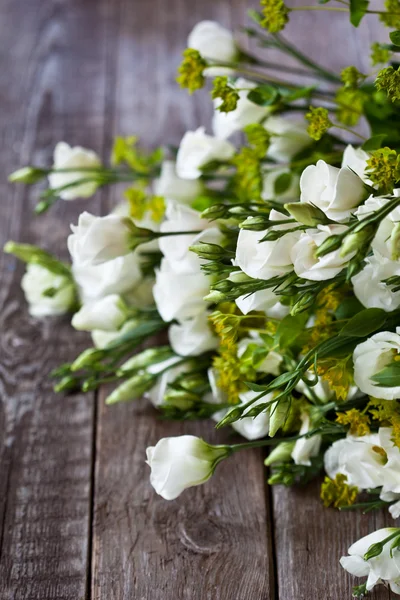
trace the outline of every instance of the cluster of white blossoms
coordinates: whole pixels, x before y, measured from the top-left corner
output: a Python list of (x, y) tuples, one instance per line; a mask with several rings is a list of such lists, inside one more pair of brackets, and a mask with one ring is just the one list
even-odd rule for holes
[[(38, 213), (48, 208), (57, 197), (69, 201), (92, 196), (100, 186), (125, 181), (124, 200), (104, 217), (84, 211), (72, 225), (67, 245), (71, 261), (63, 263), (41, 248), (9, 242), (5, 249), (28, 264), (22, 284), (32, 317), (71, 314), (74, 329), (90, 332), (94, 344), (69, 364), (56, 369), (57, 390), (94, 389), (106, 381), (117, 384), (105, 401), (109, 404), (145, 397), (168, 419), (210, 418), (219, 427), (228, 425), (247, 442), (213, 446), (194, 436), (165, 437), (146, 450), (152, 487), (164, 498), (172, 501), (188, 488), (207, 482), (221, 460), (249, 447), (273, 446), (264, 464), (270, 468), (269, 483), (291, 485), (326, 470), (320, 496), (327, 507), (352, 506), (359, 494), (369, 506), (386, 505), (394, 519), (400, 516), (400, 190), (400, 159), (395, 150), (377, 147), (376, 135), (359, 148), (331, 135), (327, 109), (309, 107), (315, 89), (265, 81), (252, 70), (255, 59), (244, 69), (238, 68), (248, 55), (238, 46), (231, 32), (210, 21), (199, 23), (191, 33), (179, 80), (192, 91), (214, 78), (214, 113), (209, 133), (204, 126), (185, 133), (177, 149), (147, 153), (138, 150), (135, 137), (116, 138), (109, 167), (91, 150), (62, 143), (56, 145), (52, 169), (27, 167), (12, 174), (11, 180), (33, 183), (47, 176), (49, 187), (38, 206)], [(359, 595), (381, 581), (400, 593), (400, 529), (383, 529), (353, 544), (340, 562), (351, 574), (369, 577), (359, 590)], [(351, 66), (342, 80), (355, 95), (360, 74)], [(165, 345), (159, 346), (151, 336), (162, 332)], [(292, 115), (304, 110), (309, 123)]]

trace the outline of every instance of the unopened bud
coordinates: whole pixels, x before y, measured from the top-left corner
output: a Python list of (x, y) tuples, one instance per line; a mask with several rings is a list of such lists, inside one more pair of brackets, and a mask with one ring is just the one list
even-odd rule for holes
[(227, 255), (227, 251), (220, 246), (216, 244), (200, 242), (200, 243), (190, 246), (189, 250), (193, 252), (203, 259), (208, 260), (215, 260), (223, 258)]
[(56, 392), (69, 391), (77, 389), (79, 386), (79, 379), (75, 377), (71, 376), (64, 376), (54, 387), (54, 391)]
[(378, 556), (382, 553), (383, 549), (383, 545), (381, 542), (377, 542), (379, 543), (372, 544), (364, 555), (364, 560), (369, 560)]
[(102, 360), (104, 357), (104, 351), (100, 349), (92, 348), (88, 348), (78, 356), (75, 360), (71, 365), (71, 371), (77, 371), (84, 368), (91, 367)]
[(285, 203), (284, 207), (296, 221), (310, 227), (315, 227), (320, 224), (329, 224), (331, 221), (328, 219), (323, 211), (317, 207), (311, 204), (304, 202)]
[(270, 222), (268, 218), (259, 216), (249, 217), (239, 224), (239, 228), (252, 231), (264, 231)]
[(145, 368), (153, 364), (161, 362), (170, 358), (174, 355), (169, 345), (156, 348), (149, 348), (133, 356), (120, 366), (117, 374), (122, 374), (128, 371), (132, 371)]
[(264, 463), (266, 466), (270, 466), (276, 463), (279, 463), (289, 461), (291, 457), (291, 454), (295, 445), (295, 442), (282, 442), (276, 446), (269, 454), (267, 458), (265, 459)]
[(200, 398), (198, 395), (185, 390), (178, 390), (173, 388), (168, 390), (164, 397), (164, 403), (168, 403), (168, 405), (173, 406), (181, 410), (187, 410), (193, 407), (194, 404), (198, 402)]
[(343, 236), (335, 234), (328, 237), (317, 249), (315, 253), (315, 257), (320, 257), (325, 255), (338, 249), (341, 247)]
[(132, 377), (120, 385), (106, 398), (105, 402), (108, 406), (116, 403), (134, 400), (139, 398), (154, 385), (154, 383), (156, 376), (145, 371), (144, 371)]
[(221, 204), (215, 204), (209, 207), (202, 212), (201, 216), (202, 218), (210, 220), (210, 221), (226, 217), (228, 213), (228, 209), (225, 205), (220, 203)]
[(33, 184), (39, 181), (46, 176), (46, 171), (42, 169), (28, 166), (19, 169), (15, 171), (8, 176), (8, 181), (12, 183), (18, 183)]
[(353, 252), (359, 252), (368, 246), (375, 233), (375, 228), (371, 225), (365, 227), (358, 230), (356, 229), (354, 233), (350, 233), (350, 234), (346, 236), (341, 247), (340, 256), (343, 257)]

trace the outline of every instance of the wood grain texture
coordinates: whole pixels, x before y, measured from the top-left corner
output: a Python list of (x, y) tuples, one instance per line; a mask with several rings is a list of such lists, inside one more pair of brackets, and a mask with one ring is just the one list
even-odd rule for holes
[[(7, 600), (79, 600), (85, 597), (88, 586), (89, 529), (91, 514), (92, 439), (94, 426), (94, 398), (90, 395), (65, 398), (52, 392), (48, 372), (58, 364), (72, 358), (85, 341), (83, 336), (72, 337), (68, 323), (50, 320), (40, 321), (30, 318), (20, 288), (20, 279), (24, 269), (11, 257), (0, 254), (1, 275), (0, 298), (0, 396), (0, 598)], [(83, 208), (83, 203), (69, 204), (60, 202), (45, 218), (39, 219), (31, 213), (38, 191), (5, 184), (8, 173), (25, 163), (49, 164), (55, 143), (61, 139), (102, 149), (106, 75), (106, 57), (105, 53), (106, 17), (104, 2), (10, 0), (0, 3), (0, 37), (2, 45), (0, 81), (1, 172), (0, 247), (9, 238), (43, 245), (66, 259), (67, 254), (65, 240), (70, 223)], [(100, 204), (94, 200), (91, 208), (98, 211)]]
[[(97, 440), (93, 542), (93, 568), (92, 598), (98, 600), (176, 600), (223, 600), (240, 599), (265, 600), (274, 597), (268, 507), (265, 500), (261, 454), (256, 451), (230, 461), (205, 486), (190, 490), (173, 502), (167, 502), (156, 495), (149, 483), (149, 469), (145, 463), (145, 448), (156, 443), (162, 437), (191, 432), (213, 442), (225, 438), (215, 433), (212, 423), (165, 423), (158, 421), (156, 413), (143, 403), (106, 408), (100, 399)], [(130, 0), (120, 2), (116, 79), (116, 108), (113, 127), (114, 133), (139, 135), (143, 144), (152, 147), (164, 142), (177, 144), (185, 130), (210, 123), (211, 103), (205, 92), (190, 97), (176, 86), (175, 75), (188, 32), (197, 21), (206, 18), (215, 18), (230, 27), (240, 25), (245, 15), (246, 1), (190, 2), (174, 0), (167, 4), (161, 1), (136, 1), (134, 11)]]

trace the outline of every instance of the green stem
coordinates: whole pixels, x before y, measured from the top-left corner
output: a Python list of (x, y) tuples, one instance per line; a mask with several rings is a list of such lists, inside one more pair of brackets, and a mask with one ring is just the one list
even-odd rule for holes
[(273, 37), (276, 43), (277, 47), (281, 50), (286, 52), (295, 58), (300, 62), (305, 65), (311, 68), (318, 73), (323, 77), (328, 80), (335, 83), (341, 83), (341, 79), (335, 74), (321, 66), (315, 63), (305, 55), (299, 51), (296, 47), (292, 45), (288, 42), (283, 37), (278, 34), (273, 34)]
[(343, 12), (349, 12), (349, 8), (336, 7), (314, 6), (299, 6), (301, 7), (296, 7), (290, 8), (290, 11), (303, 11), (316, 10), (322, 11)]

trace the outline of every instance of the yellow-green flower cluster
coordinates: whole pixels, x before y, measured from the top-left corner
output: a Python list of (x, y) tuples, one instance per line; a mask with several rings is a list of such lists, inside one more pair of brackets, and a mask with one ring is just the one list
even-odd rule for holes
[(380, 192), (384, 194), (391, 193), (393, 190), (394, 185), (400, 178), (400, 158), (396, 151), (386, 147), (373, 152), (370, 159), (367, 162), (367, 167), (366, 172), (373, 183), (379, 187)]
[(205, 82), (204, 70), (207, 66), (207, 62), (205, 60), (197, 50), (188, 47), (183, 53), (184, 58), (178, 69), (179, 75), (176, 80), (182, 88), (187, 88), (191, 93), (203, 87)]
[(229, 85), (227, 76), (219, 76), (214, 79), (213, 85), (212, 96), (213, 100), (219, 98), (223, 101), (217, 107), (220, 112), (230, 112), (235, 110), (239, 99), (239, 95), (235, 88)]
[(276, 33), (284, 29), (289, 20), (288, 16), (290, 11), (282, 0), (261, 0), (262, 12), (263, 18), (261, 22), (261, 26), (267, 29), (272, 33)]
[(311, 138), (317, 141), (321, 139), (321, 138), (326, 132), (333, 124), (329, 118), (329, 114), (327, 109), (322, 107), (310, 107), (309, 112), (304, 116), (309, 122), (310, 124), (307, 130)]
[(252, 124), (245, 127), (244, 131), (247, 137), (248, 143), (252, 146), (254, 150), (261, 159), (266, 155), (270, 142), (270, 135), (268, 131), (260, 124)]
[(347, 485), (347, 476), (339, 472), (333, 480), (326, 476), (321, 486), (321, 491), (320, 496), (325, 507), (332, 506), (336, 508), (340, 508), (345, 506), (349, 506), (355, 503), (358, 492), (358, 487)]
[(371, 63), (373, 66), (386, 63), (390, 60), (391, 53), (389, 49), (386, 45), (375, 42), (371, 46), (371, 56), (370, 54)]
[(382, 90), (386, 92), (389, 99), (393, 102), (400, 99), (400, 73), (399, 69), (395, 70), (392, 66), (382, 69), (378, 74), (375, 83), (375, 85), (378, 90)]
[(384, 6), (387, 12), (382, 12), (379, 16), (380, 21), (389, 27), (392, 27), (396, 29), (400, 29), (400, 0), (385, 0)]
[(340, 424), (345, 426), (349, 425), (349, 434), (356, 436), (362, 436), (370, 434), (370, 419), (368, 415), (354, 408), (354, 409), (349, 410), (342, 413), (337, 413), (336, 421)]

